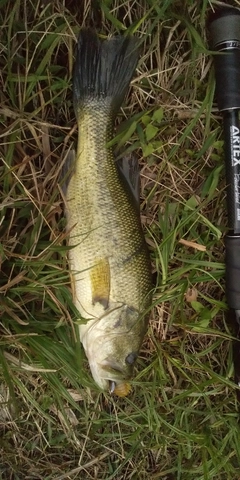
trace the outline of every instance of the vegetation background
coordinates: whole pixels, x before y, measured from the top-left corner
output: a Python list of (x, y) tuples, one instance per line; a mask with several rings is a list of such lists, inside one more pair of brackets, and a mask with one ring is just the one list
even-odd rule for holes
[[(0, 329), (0, 479), (5, 480), (62, 480), (66, 479), (125, 480), (223, 480), (240, 478), (240, 440), (231, 348), (231, 332), (225, 319), (226, 307), (224, 291), (224, 252), (223, 237), (226, 230), (225, 178), (221, 118), (214, 102), (214, 80), (211, 55), (208, 50), (206, 20), (210, 12), (225, 3), (205, 0), (64, 0), (0, 0), (1, 101), (0, 226)], [(145, 233), (150, 250), (156, 287), (149, 331), (142, 349), (131, 394), (125, 399), (113, 398), (99, 391), (89, 373), (88, 365), (77, 338), (75, 324), (77, 313), (72, 303), (67, 262), (67, 247), (60, 173), (68, 151), (76, 142), (77, 134), (72, 102), (72, 69), (77, 34), (83, 25), (94, 26), (102, 36), (130, 31), (141, 38), (142, 54), (129, 94), (116, 122), (115, 144), (126, 153), (134, 152), (138, 156), (141, 167), (141, 212)], [(240, 2), (233, 0), (226, 3), (240, 8)]]

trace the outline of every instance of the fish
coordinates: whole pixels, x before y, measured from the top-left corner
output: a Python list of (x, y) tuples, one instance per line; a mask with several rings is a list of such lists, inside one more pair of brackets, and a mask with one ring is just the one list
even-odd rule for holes
[(150, 258), (140, 220), (140, 208), (136, 200), (136, 181), (132, 180), (127, 168), (119, 167), (114, 157), (113, 150), (108, 144), (113, 137), (114, 121), (124, 99), (137, 65), (139, 57), (138, 39), (132, 36), (123, 36), (119, 35), (101, 40), (95, 30), (87, 29), (80, 30), (73, 73), (73, 102), (78, 128), (78, 139), (76, 151), (68, 166), (69, 176), (66, 187), (66, 210), (67, 228), (69, 232), (69, 263), (71, 275), (73, 301), (81, 317), (78, 322), (80, 339), (86, 354), (93, 378), (101, 389), (121, 397), (127, 396), (131, 389), (130, 381), (133, 376), (135, 364), (148, 327), (149, 313), (152, 300), (152, 282)]

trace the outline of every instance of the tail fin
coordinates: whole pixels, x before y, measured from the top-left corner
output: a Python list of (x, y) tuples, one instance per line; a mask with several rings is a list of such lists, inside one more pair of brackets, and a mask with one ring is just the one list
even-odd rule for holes
[(105, 40), (101, 41), (95, 32), (89, 29), (83, 29), (80, 33), (78, 42), (76, 58), (73, 76), (73, 99), (76, 112), (92, 99), (106, 100), (109, 103), (112, 113), (116, 113), (119, 109), (122, 103), (137, 64), (139, 56), (138, 39), (134, 37), (128, 37), (118, 36)]

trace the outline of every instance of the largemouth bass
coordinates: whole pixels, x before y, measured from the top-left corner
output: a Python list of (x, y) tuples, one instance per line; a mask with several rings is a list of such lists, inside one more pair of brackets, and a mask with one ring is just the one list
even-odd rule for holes
[(71, 247), (69, 255), (74, 302), (83, 319), (79, 326), (80, 339), (84, 347), (93, 377), (100, 388), (123, 397), (130, 392), (129, 380), (133, 374), (133, 369), (147, 328), (152, 288), (149, 257), (141, 227), (139, 210), (129, 184), (123, 177), (114, 159), (112, 149), (107, 147), (107, 142), (112, 139), (113, 120), (120, 107), (136, 67), (139, 54), (135, 38), (118, 36), (102, 41), (91, 30), (85, 29), (80, 32), (73, 78), (73, 98), (78, 127), (78, 142), (72, 175), (67, 185), (66, 202), (67, 225), (70, 232), (69, 243)]

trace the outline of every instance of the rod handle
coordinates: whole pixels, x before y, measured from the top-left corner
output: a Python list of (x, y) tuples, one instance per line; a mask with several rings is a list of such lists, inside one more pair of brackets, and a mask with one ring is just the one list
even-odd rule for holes
[(214, 60), (216, 83), (216, 96), (218, 107), (220, 111), (235, 109), (240, 107), (240, 28), (240, 9), (231, 7), (227, 7), (216, 11), (216, 12), (209, 17), (208, 26), (210, 37), (210, 48), (218, 53), (214, 56)]

